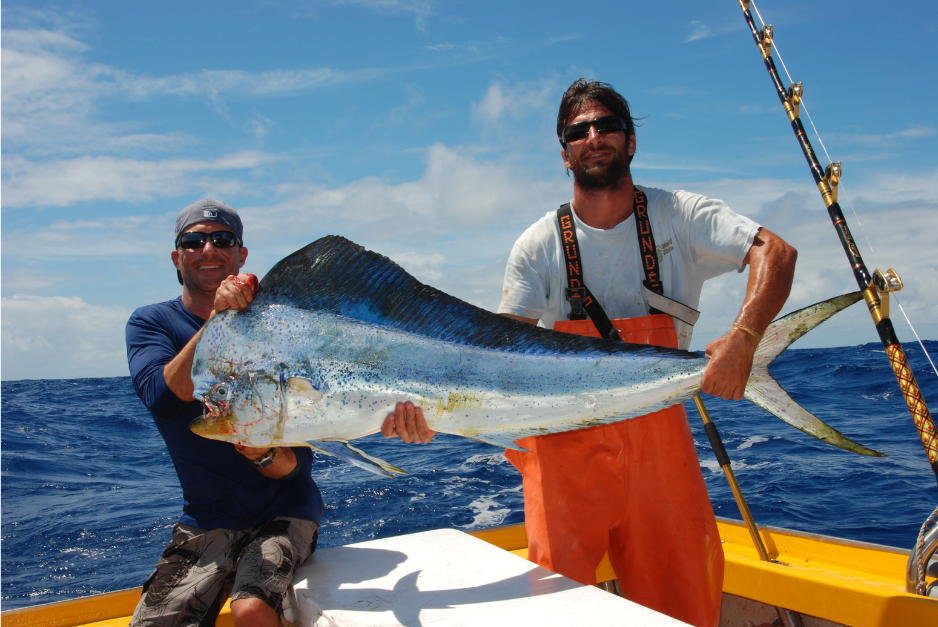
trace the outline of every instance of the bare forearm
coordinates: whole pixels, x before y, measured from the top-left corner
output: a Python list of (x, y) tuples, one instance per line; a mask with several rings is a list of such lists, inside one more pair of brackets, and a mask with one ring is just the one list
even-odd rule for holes
[(736, 320), (740, 324), (762, 334), (784, 305), (790, 293), (797, 256), (797, 251), (777, 236), (765, 229), (761, 229), (747, 257), (750, 266), (745, 299)]
[(745, 260), (750, 266), (746, 296), (733, 328), (725, 335), (709, 343), (705, 355), (711, 359), (701, 379), (701, 390), (705, 393), (728, 399), (739, 400), (743, 397), (751, 368), (754, 354), (762, 334), (783, 306), (790, 292), (797, 255), (796, 250), (769, 231), (761, 229)]
[[(256, 277), (251, 274), (240, 274), (236, 276), (230, 276), (223, 281), (216, 291), (212, 310), (206, 319), (206, 323), (217, 313), (228, 309), (243, 310), (248, 306), (259, 289)], [(168, 387), (176, 396), (185, 401), (193, 401), (194, 388), (191, 378), (192, 364), (196, 347), (201, 333), (201, 328), (189, 341), (185, 346), (163, 369), (163, 375)]]
[(171, 361), (164, 366), (163, 375), (168, 388), (180, 399), (186, 401), (194, 400), (193, 394), (194, 388), (191, 377), (192, 364), (196, 347), (201, 331), (201, 329)]
[(501, 316), (512, 319), (517, 321), (524, 322), (530, 324), (537, 324), (540, 319), (533, 318), (529, 318), (517, 315), (512, 314), (502, 313)]
[(275, 451), (273, 462), (269, 465), (263, 468), (254, 467), (258, 472), (266, 477), (273, 479), (280, 479), (290, 474), (296, 467), (297, 463), (297, 459), (295, 454), (291, 447), (263, 448), (243, 447), (245, 446), (235, 445), (236, 450), (250, 461), (254, 461), (263, 457), (271, 451)]
[(263, 475), (269, 478), (276, 479), (280, 479), (290, 474), (296, 468), (297, 460), (294, 451), (289, 447), (278, 447), (274, 462), (270, 466), (257, 470)]

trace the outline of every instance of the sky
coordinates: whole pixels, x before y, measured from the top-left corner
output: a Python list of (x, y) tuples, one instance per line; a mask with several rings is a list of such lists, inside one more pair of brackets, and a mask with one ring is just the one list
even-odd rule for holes
[[(170, 258), (175, 215), (200, 197), (218, 198), (241, 212), (249, 256), (244, 270), (261, 276), (278, 260), (321, 236), (335, 233), (388, 256), (422, 281), (491, 311), (498, 306), (504, 269), (512, 244), (527, 226), (572, 197), (554, 130), (560, 96), (580, 76), (610, 82), (627, 98), (640, 122), (632, 177), (643, 186), (688, 190), (723, 199), (799, 249), (795, 280), (785, 313), (857, 288), (850, 269), (736, 0), (600, 3), (399, 0), (291, 0), (134, 3), (6, 0), (2, 7), (2, 224), (0, 250), (0, 375), (3, 379), (126, 376), (124, 323), (135, 308), (181, 294)], [(869, 269), (895, 267), (906, 284), (898, 299), (923, 339), (938, 339), (938, 264), (933, 253), (938, 224), (938, 109), (932, 64), (938, 5), (914, 0), (895, 12), (874, 1), (764, 1), (757, 5), (794, 80), (804, 82), (805, 104), (832, 159), (844, 162), (840, 202)], [(706, 284), (692, 350), (727, 332), (742, 302), (747, 274), (731, 273)], [(869, 314), (858, 304), (800, 340), (795, 347), (854, 345), (878, 341)], [(893, 317), (901, 341), (915, 340), (894, 300)], [(823, 164), (829, 161), (812, 131), (811, 139)]]

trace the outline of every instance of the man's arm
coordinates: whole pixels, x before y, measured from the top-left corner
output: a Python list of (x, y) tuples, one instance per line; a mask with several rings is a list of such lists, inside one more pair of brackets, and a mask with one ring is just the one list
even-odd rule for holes
[[(293, 472), (297, 465), (297, 459), (295, 454), (291, 447), (278, 447), (272, 450), (275, 450), (275, 456), (273, 462), (268, 466), (264, 468), (259, 468), (255, 467), (258, 472), (266, 477), (273, 479), (280, 479), (288, 475)], [(252, 462), (266, 455), (272, 448), (264, 448), (246, 447), (236, 444), (234, 449)]]
[(505, 313), (501, 313), (500, 315), (504, 317), (518, 321), (523, 322), (534, 325), (538, 323), (539, 319), (533, 318), (529, 318), (517, 315)]
[[(255, 275), (242, 273), (236, 276), (230, 276), (224, 280), (216, 291), (213, 310), (209, 317), (228, 309), (232, 309), (237, 311), (245, 309), (252, 301), (259, 287)], [(163, 375), (168, 387), (176, 396), (185, 401), (193, 401), (194, 386), (191, 379), (191, 372), (194, 353), (201, 333), (201, 329), (168, 364), (164, 365)]]
[[(208, 318), (228, 309), (243, 310), (252, 302), (259, 288), (256, 277), (250, 274), (241, 274), (226, 278), (216, 291), (213, 310)], [(201, 329), (172, 360), (164, 367), (163, 375), (168, 387), (176, 396), (185, 401), (193, 401), (194, 384), (191, 379), (191, 372), (194, 353), (201, 333)], [(264, 468), (256, 468), (259, 473), (269, 478), (278, 479), (288, 476), (297, 467), (297, 459), (291, 447), (277, 447), (273, 463)], [(269, 452), (272, 448), (256, 447), (246, 447), (235, 444), (235, 449), (246, 458), (251, 461), (261, 458)]]
[[(736, 319), (737, 323), (761, 335), (779, 312), (787, 299), (791, 288), (797, 256), (797, 251), (772, 232), (761, 228), (743, 262), (749, 266), (746, 296)], [(734, 327), (727, 334), (708, 344), (705, 355), (711, 359), (704, 372), (701, 383), (701, 391), (724, 399), (742, 400), (752, 366), (753, 356), (759, 340), (749, 333)]]

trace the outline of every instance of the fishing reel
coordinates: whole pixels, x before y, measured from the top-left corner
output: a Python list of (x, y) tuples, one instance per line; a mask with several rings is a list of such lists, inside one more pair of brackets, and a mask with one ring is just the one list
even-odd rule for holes
[(880, 314), (882, 318), (887, 318), (890, 316), (889, 311), (889, 293), (902, 290), (903, 284), (901, 279), (895, 269), (890, 268), (885, 272), (878, 269), (873, 273), (871, 286), (875, 289), (879, 296), (880, 302)]

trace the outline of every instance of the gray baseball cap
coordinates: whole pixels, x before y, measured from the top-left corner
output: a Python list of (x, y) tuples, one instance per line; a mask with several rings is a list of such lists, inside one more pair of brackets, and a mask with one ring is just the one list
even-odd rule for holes
[(237, 212), (229, 206), (217, 200), (207, 198), (198, 201), (186, 207), (178, 214), (175, 224), (175, 243), (178, 247), (179, 239), (189, 226), (202, 222), (218, 222), (230, 228), (243, 243), (243, 228), (241, 220)]

